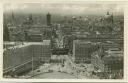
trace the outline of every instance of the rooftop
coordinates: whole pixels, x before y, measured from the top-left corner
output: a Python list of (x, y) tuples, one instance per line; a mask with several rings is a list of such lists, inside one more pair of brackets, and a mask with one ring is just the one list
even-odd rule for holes
[(76, 44), (96, 44), (94, 43), (89, 41), (79, 40), (74, 40), (73, 42)]
[(29, 42), (29, 44), (34, 45), (50, 45), (50, 40), (43, 40), (43, 42)]
[[(4, 51), (8, 49), (12, 49), (25, 47), (31, 45), (50, 45), (50, 40), (43, 40), (43, 42), (24, 42), (21, 44), (11, 47), (10, 48), (4, 49)], [(7, 42), (10, 43), (17, 43), (15, 42)]]

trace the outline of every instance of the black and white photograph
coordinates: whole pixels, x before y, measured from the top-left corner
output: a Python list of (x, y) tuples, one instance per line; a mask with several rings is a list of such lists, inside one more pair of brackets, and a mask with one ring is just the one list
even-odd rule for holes
[(109, 3), (105, 4), (99, 3), (86, 3), (76, 2), (64, 3), (60, 3), (54, 2), (56, 3), (41, 2), (43, 3), (4, 3), (3, 6), (3, 78), (12, 79), (124, 79), (124, 12), (123, 5), (114, 3)]

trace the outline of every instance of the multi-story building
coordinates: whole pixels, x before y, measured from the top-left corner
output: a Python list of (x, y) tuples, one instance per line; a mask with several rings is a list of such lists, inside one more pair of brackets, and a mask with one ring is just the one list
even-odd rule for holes
[(37, 60), (39, 59), (44, 62), (49, 62), (51, 58), (51, 47), (50, 40), (43, 40), (43, 44), (42, 42), (36, 43), (38, 42), (34, 42), (30, 45), (32, 45), (32, 53), (33, 57)]
[(8, 75), (12, 74), (9, 72), (14, 72), (13, 74), (15, 73), (16, 74), (25, 72), (29, 70), (31, 70), (32, 66), (32, 61), (34, 64), (33, 63), (34, 67), (37, 67), (38, 65), (38, 61), (39, 63), (42, 62), (49, 62), (51, 58), (51, 51), (50, 40), (45, 40), (42, 42), (34, 42), (24, 43), (16, 46), (10, 47), (6, 49), (4, 49), (3, 56), (3, 64), (4, 74), (7, 74), (5, 75), (10, 74)]
[(77, 62), (91, 62), (91, 54), (97, 49), (96, 45), (90, 42), (83, 41), (79, 40), (74, 40), (73, 43), (73, 55), (76, 63)]
[[(3, 54), (3, 71), (4, 75), (13, 75), (15, 73), (15, 74), (21, 72), (27, 71), (31, 69), (31, 63), (32, 59), (31, 52), (31, 48), (30, 44), (26, 44), (24, 45), (20, 45), (9, 47), (4, 49)], [(12, 73), (13, 71), (14, 73)], [(25, 68), (22, 68), (23, 67)]]
[(9, 33), (8, 31), (9, 35), (10, 41), (24, 41), (25, 39), (24, 28), (23, 27), (15, 26), (16, 27), (12, 26), (14, 27), (8, 27)]
[(51, 14), (49, 12), (47, 15), (47, 26), (51, 26)]

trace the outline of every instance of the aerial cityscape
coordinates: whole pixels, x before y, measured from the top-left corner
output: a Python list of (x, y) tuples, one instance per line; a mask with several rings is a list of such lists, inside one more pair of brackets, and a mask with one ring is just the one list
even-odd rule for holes
[(123, 79), (124, 75), (123, 68), (124, 62), (124, 18), (123, 11), (117, 4), (113, 4), (105, 6), (101, 4), (75, 4), (77, 3), (71, 4), (60, 4), (54, 3), (46, 4), (30, 3), (32, 4), (27, 3), (21, 4), (6, 4), (4, 8), (3, 19), (3, 77), (6, 78), (29, 79)]

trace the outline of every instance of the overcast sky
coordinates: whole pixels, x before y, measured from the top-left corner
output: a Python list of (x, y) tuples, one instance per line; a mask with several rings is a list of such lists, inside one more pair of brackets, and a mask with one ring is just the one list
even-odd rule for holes
[(49, 12), (54, 14), (69, 15), (81, 15), (96, 14), (103, 15), (108, 11), (113, 12), (113, 14), (123, 14), (123, 5), (109, 4), (85, 4), (69, 3), (71, 4), (65, 3), (44, 3), (46, 4), (40, 3), (18, 3), (16, 4), (12, 3), (8, 3), (7, 5), (7, 2), (4, 6), (4, 12), (19, 12), (23, 13), (21, 12), (26, 13), (24, 12), (33, 13), (42, 13), (40, 14), (44, 13), (45, 14)]

